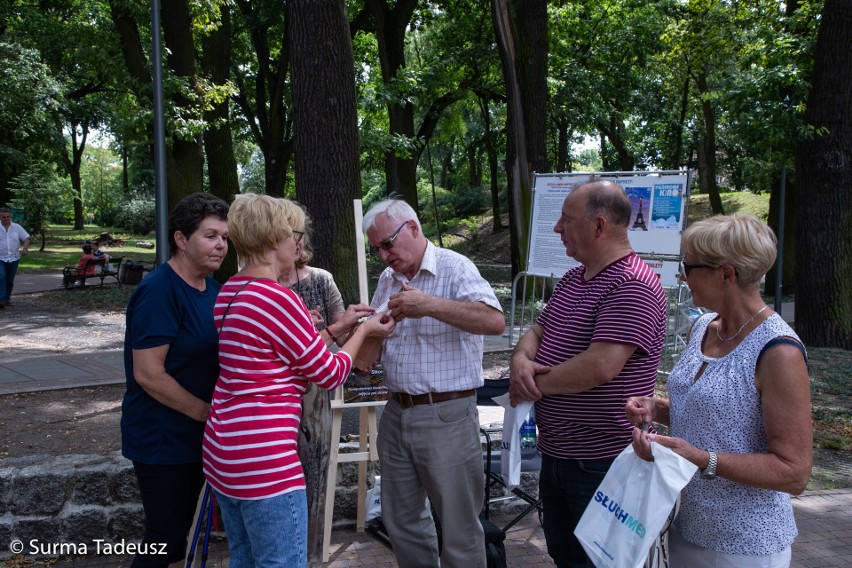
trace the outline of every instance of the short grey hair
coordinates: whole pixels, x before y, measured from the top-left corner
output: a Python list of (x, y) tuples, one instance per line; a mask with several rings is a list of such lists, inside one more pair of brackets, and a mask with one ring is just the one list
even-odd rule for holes
[(734, 267), (739, 281), (746, 285), (757, 283), (768, 271), (774, 265), (777, 253), (777, 241), (772, 229), (753, 215), (745, 214), (718, 215), (693, 223), (684, 231), (681, 246), (683, 254), (692, 254), (698, 262), (714, 266), (729, 264)]
[(400, 222), (411, 220), (415, 222), (420, 232), (422, 233), (422, 227), (415, 211), (408, 203), (402, 200), (393, 198), (381, 201), (373, 205), (364, 216), (362, 222), (362, 231), (365, 233), (375, 225), (376, 216), (384, 214), (390, 219)]
[(616, 226), (628, 227), (632, 213), (632, 205), (623, 187), (608, 180), (597, 180), (588, 182), (577, 187), (586, 189), (585, 218), (591, 220), (598, 216), (603, 216)]

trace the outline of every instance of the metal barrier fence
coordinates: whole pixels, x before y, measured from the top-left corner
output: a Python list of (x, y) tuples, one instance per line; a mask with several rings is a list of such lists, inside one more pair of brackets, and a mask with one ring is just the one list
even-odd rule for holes
[[(546, 304), (551, 292), (561, 276), (542, 276), (521, 272), (513, 279), (511, 297), (510, 324), (504, 336), (508, 338), (509, 347), (513, 347), (524, 333), (533, 325)], [(688, 287), (680, 281), (677, 286), (663, 288), (666, 295), (668, 310), (668, 322), (664, 344), (664, 349), (659, 371), (662, 376), (668, 376), (678, 355), (686, 346), (686, 338), (692, 323), (703, 312), (693, 305)]]

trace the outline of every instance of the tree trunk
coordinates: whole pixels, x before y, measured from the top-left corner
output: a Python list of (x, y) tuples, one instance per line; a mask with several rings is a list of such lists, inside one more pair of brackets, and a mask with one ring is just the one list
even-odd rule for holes
[[(85, 149), (88, 132), (88, 125), (79, 123), (73, 119), (69, 121), (69, 127), (71, 138), (70, 158), (67, 152), (63, 152), (63, 161), (65, 168), (71, 179), (74, 198), (73, 204), (74, 214), (74, 223), (73, 230), (84, 231), (83, 192), (81, 178), (81, 170), (82, 156)], [(82, 132), (80, 141), (78, 145), (77, 131), (78, 125)]]
[(566, 118), (562, 117), (557, 121), (557, 162), (556, 171), (561, 172), (568, 172), (572, 171), (569, 147), (570, 149), (571, 129)]
[[(307, 207), (314, 224), (314, 263), (333, 274), (346, 303), (356, 302), (359, 296), (357, 265), (352, 261), (356, 256), (356, 246), (364, 247), (362, 239), (357, 240), (352, 201), (360, 196), (359, 144), (357, 121), (353, 55), (346, 6), (344, 0), (291, 0), (288, 4), (288, 19), (291, 23), (290, 46), (292, 55), (293, 113), (297, 151), (295, 159), (296, 193), (299, 201)], [(325, 482), (328, 465), (328, 451), (317, 459), (309, 458), (320, 477), (308, 476), (309, 512), (309, 546), (311, 566), (320, 566), (323, 536)], [(313, 407), (319, 411), (323, 403), (321, 398)], [(306, 453), (317, 453), (306, 447)]]
[(852, 4), (847, 0), (825, 0), (815, 50), (812, 86), (807, 106), (806, 122), (814, 129), (814, 136), (799, 143), (796, 155), (797, 186), (796, 195), (796, 331), (808, 346), (852, 349), (852, 194), (849, 190), (852, 185), (852, 49)]
[[(383, 82), (387, 85), (396, 78), (398, 71), (405, 66), (405, 35), (418, 0), (397, 0), (392, 9), (386, 0), (366, 0), (366, 4), (372, 13), (375, 21), (375, 34), (378, 47)], [(395, 193), (411, 205), (419, 213), (416, 188), (416, 167), (419, 154), (397, 156), (395, 149), (390, 148), (385, 151), (385, 173), (388, 194)], [(400, 134), (413, 142), (415, 134), (413, 105), (409, 102), (396, 101), (388, 103), (389, 129), (392, 134)]]
[[(204, 146), (206, 158), (210, 192), (230, 203), (240, 191), (237, 168), (237, 163), (234, 153), (229, 110), (229, 99), (214, 102), (204, 116), (207, 127), (204, 136)], [(218, 28), (203, 37), (202, 42), (202, 69), (213, 85), (224, 86), (230, 78), (231, 32), (230, 8), (223, 4), (220, 8), (220, 23)], [(229, 252), (216, 274), (216, 278), (223, 282), (238, 271), (238, 261), (233, 247), (229, 247)]]
[[(698, 165), (699, 185), (703, 192), (708, 193), (711, 209), (714, 214), (724, 214), (724, 210), (716, 181), (716, 158), (715, 125), (716, 121), (715, 110), (707, 97), (701, 96), (701, 107), (703, 122), (702, 138), (699, 142), (698, 149)], [(709, 91), (706, 79), (706, 75), (702, 70), (696, 81), (700, 95), (706, 95)]]
[[(191, 13), (188, 0), (173, 0), (162, 3), (161, 20), (164, 41), (168, 52), (167, 59), (171, 71), (186, 82), (193, 91), (198, 91), (196, 64), (196, 55), (193, 40)], [(167, 179), (170, 211), (184, 196), (203, 190), (203, 177), (204, 157), (200, 136), (190, 137), (172, 132), (171, 151), (167, 156), (167, 162), (172, 166), (167, 168)], [(171, 97), (177, 112), (189, 113), (192, 105), (191, 99), (179, 92), (174, 92)]]
[(606, 136), (616, 153), (618, 164), (619, 171), (633, 171), (635, 164), (635, 159), (627, 148), (624, 139), (624, 127), (615, 114), (610, 116), (610, 123), (607, 125), (600, 125), (600, 129)]
[(507, 95), (507, 136), (506, 165), (509, 185), (508, 194), (510, 225), (510, 240), (513, 276), (526, 269), (531, 212), (531, 197), (534, 172), (546, 172), (548, 168), (546, 151), (547, 55), (547, 4), (545, 0), (530, 0), (520, 3), (509, 0), (492, 0), (492, 17), (503, 69)]
[[(210, 192), (230, 203), (235, 195), (240, 191), (233, 145), (229, 109), (229, 99), (225, 99), (214, 103), (205, 114), (205, 121), (208, 126), (204, 136), (204, 146), (207, 159)], [(206, 75), (214, 85), (222, 87), (228, 82), (230, 74), (231, 29), (229, 8), (225, 5), (221, 6), (221, 22), (218, 28), (203, 38), (202, 67)]]
[[(795, 294), (795, 190), (794, 168), (788, 166), (786, 174), (783, 263), (782, 272), (782, 295)], [(772, 228), (776, 235), (779, 235), (780, 188), (781, 174), (779, 167), (778, 175), (773, 177), (769, 205), (768, 220), (767, 224)], [(765, 284), (765, 295), (774, 296), (777, 271), (775, 264), (766, 275)]]
[(480, 109), (481, 116), (485, 133), (484, 138), (489, 169), (491, 203), (493, 222), (492, 231), (496, 233), (503, 230), (502, 217), (500, 206), (498, 176), (499, 176), (497, 155), (494, 143), (493, 134), (491, 130), (491, 125), (490, 106), (488, 100), (482, 97), (477, 97)]
[[(284, 196), (290, 164), (293, 155), (292, 118), (284, 97), (287, 90), (287, 81), (290, 56), (288, 45), (289, 29), (287, 25), (285, 3), (268, 3), (262, 9), (248, 0), (237, 0), (236, 3), (240, 10), (243, 24), (247, 27), (256, 59), (257, 74), (249, 79), (253, 79), (250, 84), (246, 83), (239, 74), (235, 76), (239, 91), (236, 100), (248, 122), (249, 128), (264, 157), (265, 190), (267, 194), (278, 197)], [(276, 29), (284, 29), (280, 37), (273, 35)]]
[[(148, 50), (143, 47), (138, 24), (122, 2), (110, 0), (111, 15), (120, 39), (126, 66), (132, 78), (136, 96), (141, 106), (150, 108), (152, 104), (150, 86), (152, 82), (149, 59), (146, 54)], [(166, 46), (171, 53), (168, 59), (169, 66), (176, 75), (184, 77), (195, 88), (195, 59), (188, 0), (173, 0), (162, 4), (161, 18)], [(200, 140), (181, 140), (172, 135), (172, 146), (167, 148), (166, 163), (169, 200), (169, 211), (184, 196), (203, 188), (203, 155)], [(182, 95), (172, 96), (172, 105), (179, 112), (187, 107), (187, 101)], [(150, 123), (145, 127), (149, 140), (153, 140), (153, 127)], [(168, 134), (169, 124), (167, 119), (166, 128)]]
[(669, 165), (669, 169), (678, 169), (683, 166), (683, 138), (689, 99), (689, 76), (687, 75), (684, 79), (683, 87), (681, 95), (681, 100), (679, 117), (677, 127), (675, 134), (675, 149), (672, 161)]

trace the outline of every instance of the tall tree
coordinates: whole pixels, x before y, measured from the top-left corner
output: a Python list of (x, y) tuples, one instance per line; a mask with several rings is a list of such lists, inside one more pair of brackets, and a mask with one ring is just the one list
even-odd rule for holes
[[(167, 144), (166, 167), (169, 202), (169, 211), (184, 196), (203, 189), (203, 154), (200, 134), (202, 126), (200, 106), (198, 102), (199, 88), (192, 19), (188, 0), (173, 0), (162, 5), (161, 18), (167, 65), (170, 75), (164, 75), (165, 92), (167, 113), (166, 120)], [(143, 40), (139, 22), (146, 16), (150, 17), (150, 12), (138, 5), (120, 0), (109, 0), (112, 19), (120, 41), (127, 69), (131, 76), (134, 92), (142, 108), (152, 108), (153, 102), (151, 64)], [(153, 145), (153, 128), (148, 120), (147, 138)]]
[(31, 161), (38, 160), (58, 163), (63, 147), (57, 147), (56, 124), (58, 116), (60, 89), (46, 65), (39, 60), (38, 51), (26, 48), (4, 36), (0, 36), (0, 82), (5, 90), (0, 98), (0, 205), (8, 205), (11, 197), (9, 190), (9, 181), (26, 170)]
[(230, 10), (226, 3), (214, 7), (214, 12), (211, 17), (211, 28), (202, 39), (202, 54), (201, 63), (205, 78), (210, 83), (207, 91), (204, 118), (206, 125), (204, 136), (204, 146), (211, 193), (223, 198), (229, 203), (240, 191), (233, 143), (229, 104), (232, 91), (229, 80), (231, 64), (231, 19)]
[(513, 275), (526, 269), (531, 209), (533, 173), (549, 171), (546, 147), (547, 68), (548, 45), (547, 36), (547, 0), (492, 0), (492, 15), (503, 68), (508, 106), (506, 163), (508, 182), (511, 257)]
[(806, 117), (807, 124), (813, 129), (812, 136), (800, 143), (797, 148), (796, 163), (798, 181), (796, 195), (796, 277), (797, 287), (795, 320), (797, 332), (806, 344), (815, 347), (832, 347), (852, 349), (852, 193), (848, 188), (852, 187), (852, 46), (852, 3), (847, 0), (825, 0), (815, 49), (813, 79)]
[(238, 87), (236, 99), (254, 143), (260, 148), (264, 158), (265, 191), (270, 195), (283, 196), (288, 180), (288, 174), (294, 150), (289, 68), (290, 62), (289, 32), (286, 14), (286, 3), (279, 0), (235, 0), (241, 17), (235, 23), (234, 62), (232, 75)]
[[(315, 264), (333, 273), (344, 299), (353, 302), (358, 298), (357, 264), (351, 261), (356, 257), (356, 246), (364, 247), (362, 239), (356, 239), (352, 200), (360, 196), (359, 152), (353, 55), (346, 6), (343, 0), (290, 0), (287, 5), (292, 59), (293, 112), (297, 152), (295, 158), (296, 196), (307, 208), (317, 229), (313, 234)], [(300, 454), (308, 469), (309, 539), (310, 565), (321, 565), (325, 514), (324, 483), (328, 467), (328, 449), (323, 449), (328, 433), (322, 419), (327, 406), (327, 396), (314, 392), (313, 402), (304, 402), (312, 408), (308, 426), (315, 439), (306, 445), (320, 448), (319, 457), (314, 456), (301, 445)]]

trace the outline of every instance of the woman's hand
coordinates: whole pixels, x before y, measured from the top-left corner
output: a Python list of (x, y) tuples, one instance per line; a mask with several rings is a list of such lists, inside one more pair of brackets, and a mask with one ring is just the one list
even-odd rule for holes
[(639, 428), (634, 428), (633, 433), (633, 448), (637, 456), (648, 461), (653, 461), (652, 446), (652, 442), (669, 448), (677, 454), (683, 457), (697, 466), (702, 470), (708, 466), (709, 455), (707, 451), (696, 448), (686, 441), (680, 438), (671, 437), (647, 432)]
[(394, 330), (396, 322), (390, 314), (384, 313), (378, 316), (370, 318), (364, 321), (360, 327), (364, 328), (367, 337), (378, 338), (384, 339), (390, 336)]
[(654, 421), (656, 412), (656, 399), (652, 397), (632, 397), (628, 399), (625, 408), (625, 415), (628, 421), (635, 426), (641, 428), (646, 424), (649, 424)]
[[(348, 306), (340, 319), (335, 323), (348, 332), (361, 318), (369, 316), (375, 312), (375, 308), (365, 304), (354, 304)], [(335, 334), (340, 335), (345, 333)]]
[(325, 321), (322, 315), (321, 310), (319, 305), (315, 308), (309, 310), (310, 317), (314, 326), (318, 328)]

